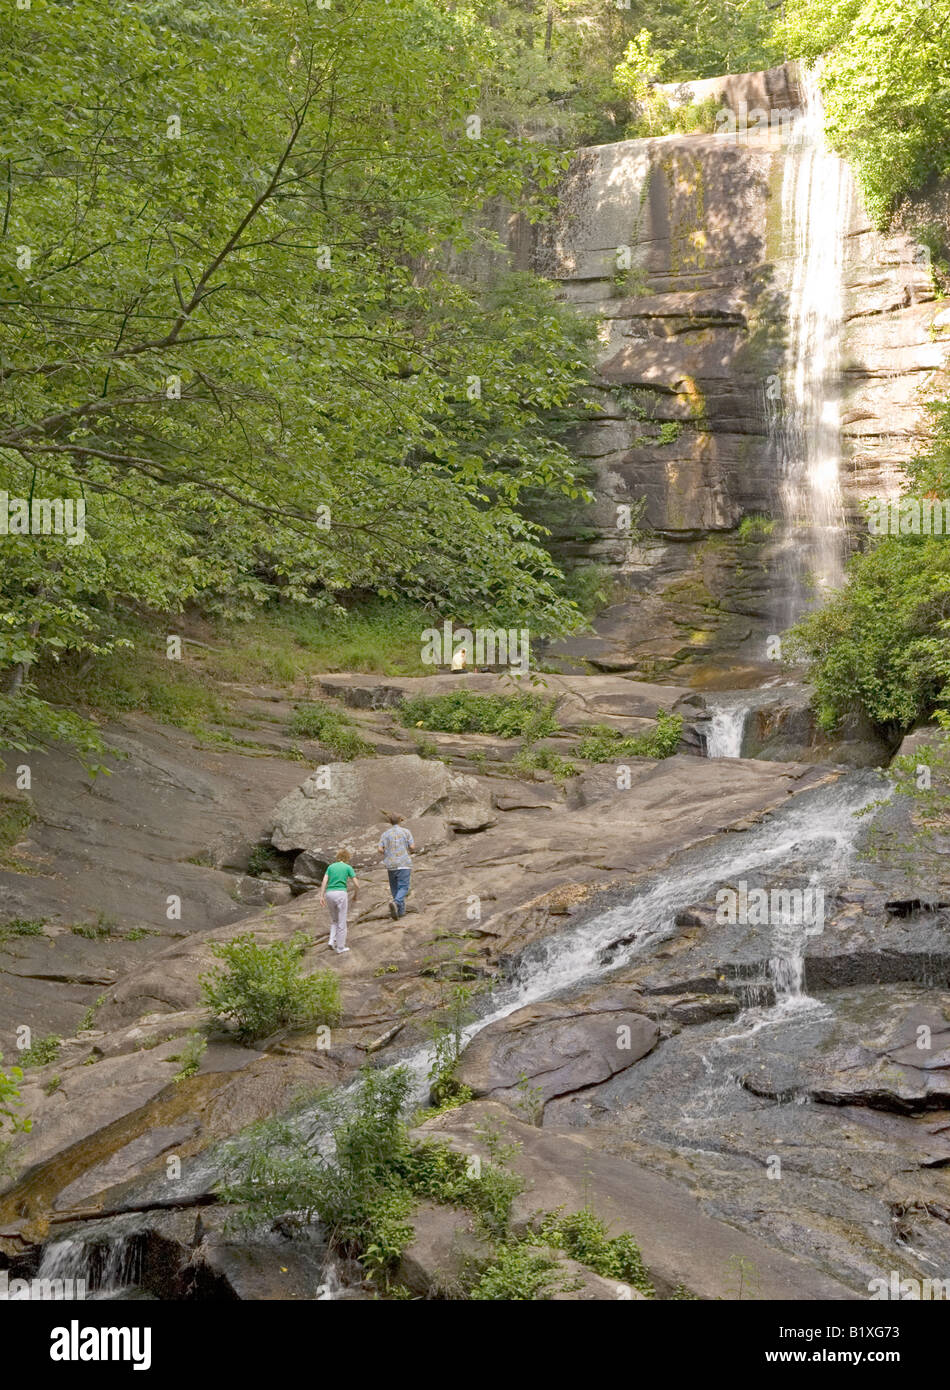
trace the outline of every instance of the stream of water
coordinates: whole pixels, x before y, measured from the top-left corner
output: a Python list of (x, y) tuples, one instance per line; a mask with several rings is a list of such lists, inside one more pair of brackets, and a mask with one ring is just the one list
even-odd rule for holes
[[(487, 1026), (526, 1005), (600, 980), (677, 932), (676, 915), (685, 907), (706, 900), (722, 885), (748, 874), (777, 871), (793, 860), (809, 863), (813, 883), (821, 884), (827, 894), (845, 874), (863, 823), (856, 814), (883, 794), (883, 778), (874, 771), (864, 770), (843, 776), (833, 784), (803, 794), (752, 829), (722, 837), (678, 857), (676, 867), (648, 876), (629, 898), (573, 928), (533, 944), (522, 955), (510, 980), (494, 989), (480, 1018), (466, 1029), (466, 1042)], [(46, 1246), (39, 1278), (84, 1278), (96, 1298), (135, 1296), (138, 1269), (134, 1240), (117, 1229), (113, 1245), (104, 1253), (102, 1244), (108, 1220), (87, 1232)], [(777, 921), (769, 928), (769, 970), (774, 986), (774, 1003), (767, 1007), (750, 1007), (730, 1027), (728, 1037), (733, 1044), (791, 1010), (812, 1005), (802, 993), (802, 962), (808, 927)], [(181, 1182), (180, 1199), (205, 1191), (218, 1175), (217, 1158), (213, 1150), (188, 1163)], [(412, 1049), (397, 1060), (411, 1073), (413, 1107), (426, 1102), (431, 1052), (427, 1045)], [(304, 1112), (299, 1119), (314, 1144), (324, 1148), (328, 1135), (323, 1111)], [(322, 1300), (338, 1297), (342, 1287), (331, 1270), (317, 1293)], [(711, 1096), (722, 1082), (710, 1064)]]
[(841, 585), (847, 549), (847, 535), (840, 482), (841, 440), (840, 380), (846, 238), (853, 200), (853, 177), (847, 164), (829, 150), (823, 131), (823, 108), (816, 75), (803, 73), (804, 111), (785, 157), (782, 196), (782, 220), (785, 261), (788, 266), (788, 346), (783, 394), (781, 497), (789, 534), (789, 588), (784, 625), (792, 623), (809, 603)]

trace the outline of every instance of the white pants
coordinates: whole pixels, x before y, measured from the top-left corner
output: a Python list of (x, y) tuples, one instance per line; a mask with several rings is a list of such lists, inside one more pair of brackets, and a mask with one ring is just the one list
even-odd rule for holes
[(328, 890), (325, 895), (329, 911), (330, 921), (330, 928), (329, 945), (340, 951), (346, 945), (349, 896), (347, 890)]

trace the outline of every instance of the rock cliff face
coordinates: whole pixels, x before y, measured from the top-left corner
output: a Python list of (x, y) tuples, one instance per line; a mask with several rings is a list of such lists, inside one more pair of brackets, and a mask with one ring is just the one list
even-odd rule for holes
[[(578, 456), (589, 462), (595, 503), (558, 537), (567, 556), (615, 566), (639, 600), (607, 614), (598, 639), (567, 645), (568, 656), (650, 677), (670, 670), (687, 677), (716, 649), (755, 662), (764, 656), (763, 634), (781, 629), (782, 559), (777, 536), (749, 518), (782, 518), (782, 485), (790, 450), (783, 446), (783, 384), (789, 362), (789, 300), (804, 249), (782, 196), (790, 162), (801, 157), (793, 120), (804, 100), (794, 64), (764, 73), (738, 75), (676, 90), (673, 99), (718, 99), (734, 113), (723, 133), (626, 141), (578, 150), (562, 185), (557, 218), (529, 248), (523, 227), (510, 229), (508, 241), (518, 263), (531, 263), (562, 286), (565, 299), (603, 323), (591, 418), (579, 425), (573, 442)], [(925, 432), (924, 406), (949, 358), (950, 316), (936, 301), (925, 254), (907, 231), (888, 236), (876, 232), (856, 195), (843, 219), (843, 314), (840, 338), (840, 380), (828, 384), (840, 397), (842, 498), (853, 540), (863, 523), (860, 503), (869, 496), (894, 494), (905, 462)], [(627, 512), (641, 507), (647, 540), (626, 529)]]

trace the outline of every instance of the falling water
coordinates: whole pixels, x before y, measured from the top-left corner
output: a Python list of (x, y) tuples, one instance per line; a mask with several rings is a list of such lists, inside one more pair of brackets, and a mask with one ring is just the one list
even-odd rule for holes
[(854, 186), (848, 166), (828, 149), (823, 132), (823, 108), (815, 74), (802, 74), (804, 108), (785, 158), (782, 197), (783, 241), (788, 274), (788, 329), (782, 438), (782, 504), (790, 530), (790, 588), (785, 623), (793, 622), (815, 593), (819, 598), (842, 583), (847, 541), (840, 481), (841, 437), (840, 382), (844, 253)]
[(85, 1291), (83, 1296), (93, 1300), (127, 1297), (136, 1289), (141, 1275), (143, 1249), (141, 1241), (134, 1236), (113, 1236), (106, 1223), (98, 1223), (98, 1235), (88, 1239), (68, 1238), (45, 1245), (36, 1280)]
[(716, 703), (709, 705), (711, 717), (704, 733), (706, 756), (711, 759), (729, 759), (741, 757), (745, 727), (752, 706), (747, 700)]

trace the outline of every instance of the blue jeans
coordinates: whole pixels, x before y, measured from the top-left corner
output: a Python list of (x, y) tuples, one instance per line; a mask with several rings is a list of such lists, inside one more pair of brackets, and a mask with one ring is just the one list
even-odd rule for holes
[(405, 914), (405, 900), (409, 892), (411, 873), (411, 868), (388, 869), (390, 890), (399, 918)]

